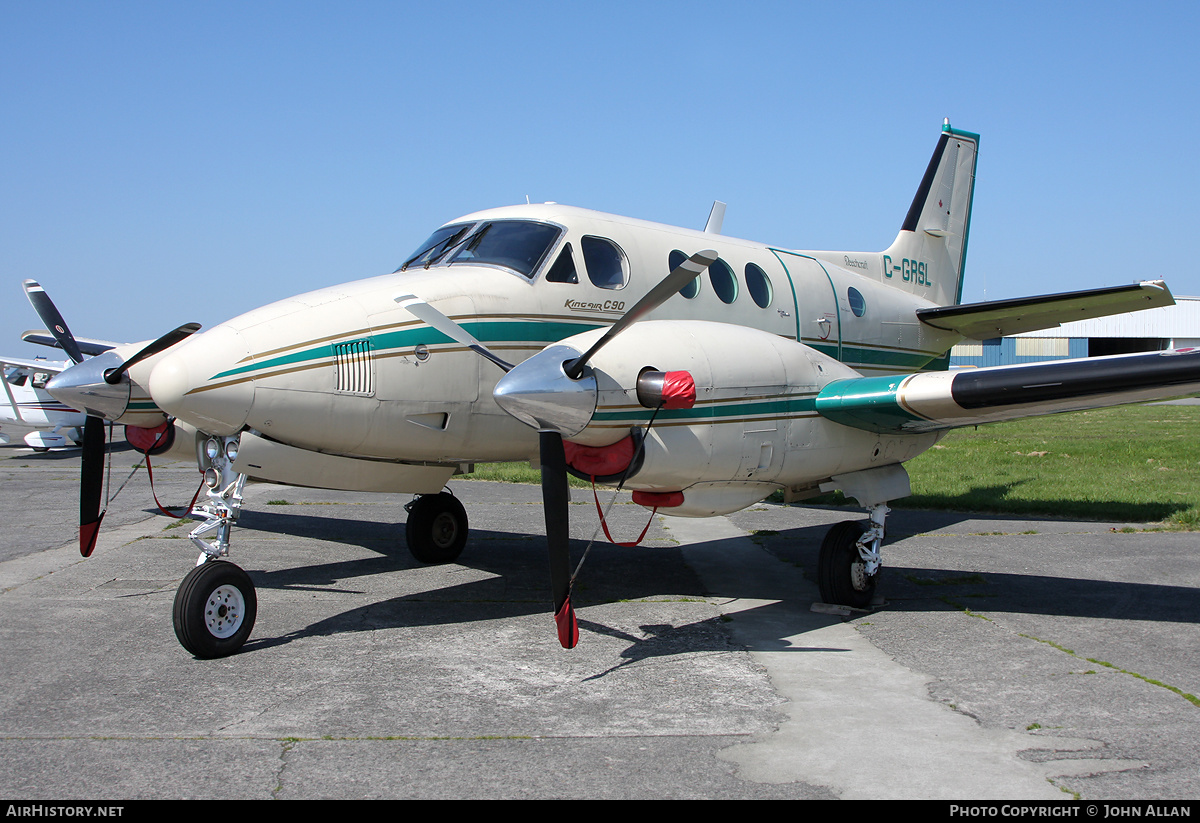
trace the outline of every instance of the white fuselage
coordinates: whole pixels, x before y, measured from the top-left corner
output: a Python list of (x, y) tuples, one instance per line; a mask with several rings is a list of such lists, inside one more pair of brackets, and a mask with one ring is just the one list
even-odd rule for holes
[(85, 415), (55, 399), (43, 388), (50, 376), (66, 366), (62, 363), (46, 363), (54, 370), (45, 372), (22, 368), (5, 369), (4, 377), (4, 393), (0, 397), (0, 422), (19, 424), (36, 429), (24, 436), (26, 443), (32, 447), (41, 449), (74, 444), (80, 439), (79, 428), (84, 425)]
[[(795, 253), (752, 242), (547, 203), (479, 212), (446, 225), (525, 222), (554, 228), (555, 235), (538, 259), (509, 265), (486, 256), (442, 262), (310, 292), (257, 309), (197, 335), (163, 355), (149, 374), (132, 371), (162, 409), (209, 434), (231, 435), (245, 430), (273, 444), (363, 460), (454, 466), (472, 462), (524, 460), (537, 453), (537, 434), (498, 407), (491, 395), (501, 371), (475, 353), (430, 328), (394, 302), (399, 295), (413, 294), (436, 307), (500, 356), (517, 363), (556, 341), (612, 324), (673, 267), (672, 253), (714, 248), (722, 259), (700, 278), (699, 292), (689, 299), (687, 288), (651, 314), (651, 319), (692, 320), (713, 324), (705, 355), (722, 374), (720, 390), (729, 397), (753, 397), (772, 387), (779, 393), (810, 394), (835, 377), (905, 373), (936, 367), (958, 336), (919, 324), (913, 311), (932, 301), (884, 283), (882, 253)], [(830, 424), (809, 410), (779, 407), (759, 415), (731, 412), (722, 419), (677, 420), (674, 428), (689, 429), (739, 469), (718, 471), (712, 482), (747, 480), (743, 464), (776, 458), (775, 467), (757, 473), (774, 486), (799, 486), (861, 462), (873, 451), (896, 463), (929, 446), (935, 438), (895, 438), (904, 445), (877, 444), (877, 436)], [(792, 348), (795, 358), (814, 352), (828, 372), (794, 379), (749, 365), (737, 329), (753, 330)], [(646, 350), (647, 364), (662, 369), (683, 368), (660, 341)], [(797, 456), (808, 444), (837, 457), (840, 468)], [(683, 483), (660, 476), (646, 484), (654, 489)], [(723, 444), (726, 439), (765, 441), (737, 445), (734, 458)], [(651, 332), (649, 326), (618, 349), (631, 358), (630, 344)], [(578, 439), (595, 444), (606, 436), (592, 429)], [(772, 436), (752, 435), (774, 419)], [(793, 467), (783, 457), (796, 451)]]

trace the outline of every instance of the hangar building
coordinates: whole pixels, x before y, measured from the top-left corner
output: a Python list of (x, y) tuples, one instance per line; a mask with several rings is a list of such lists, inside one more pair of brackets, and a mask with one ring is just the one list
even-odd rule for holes
[(1087, 320), (1066, 323), (1057, 328), (1024, 333), (1007, 337), (961, 343), (951, 350), (950, 368), (995, 366), (1058, 359), (1079, 358), (1200, 346), (1200, 297), (1175, 296), (1176, 305)]

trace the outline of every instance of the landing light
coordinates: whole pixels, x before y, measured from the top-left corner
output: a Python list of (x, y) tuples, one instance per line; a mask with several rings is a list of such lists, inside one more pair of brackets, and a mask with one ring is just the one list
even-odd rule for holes
[(230, 463), (236, 461), (239, 447), (239, 440), (233, 439), (227, 442), (225, 446), (225, 453), (226, 457)]
[(204, 473), (204, 482), (207, 487), (211, 489), (216, 489), (220, 481), (220, 474), (213, 468), (207, 468)]
[(219, 441), (215, 438), (209, 438), (205, 445), (205, 452), (206, 456), (210, 462), (215, 461), (221, 453), (221, 449)]

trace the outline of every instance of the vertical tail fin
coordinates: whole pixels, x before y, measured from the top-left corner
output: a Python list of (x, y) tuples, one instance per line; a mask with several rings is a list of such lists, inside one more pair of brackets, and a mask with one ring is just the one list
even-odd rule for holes
[(953, 129), (947, 120), (943, 126), (941, 136), (899, 233), (893, 243), (882, 255), (885, 282), (943, 305), (956, 305), (961, 301), (962, 281), (966, 257), (979, 137), (975, 134)]

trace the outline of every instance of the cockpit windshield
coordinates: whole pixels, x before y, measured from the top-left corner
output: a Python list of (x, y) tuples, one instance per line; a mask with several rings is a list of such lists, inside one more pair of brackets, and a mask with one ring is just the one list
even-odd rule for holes
[(446, 226), (438, 229), (419, 247), (417, 251), (400, 266), (396, 271), (404, 271), (411, 267), (421, 266), (428, 267), (434, 263), (466, 233), (475, 224), (467, 223)]
[(444, 227), (435, 232), (398, 271), (403, 271), (419, 266), (427, 268), (438, 265), (470, 264), (499, 266), (513, 270), (531, 279), (561, 234), (561, 228), (549, 224), (526, 220), (499, 220), (474, 224), (456, 224)]

